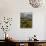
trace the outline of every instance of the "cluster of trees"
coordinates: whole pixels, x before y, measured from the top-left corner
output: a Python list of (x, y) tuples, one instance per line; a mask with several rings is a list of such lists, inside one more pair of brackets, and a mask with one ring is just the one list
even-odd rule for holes
[(20, 27), (23, 28), (32, 28), (32, 19), (25, 18), (21, 18), (20, 23)]

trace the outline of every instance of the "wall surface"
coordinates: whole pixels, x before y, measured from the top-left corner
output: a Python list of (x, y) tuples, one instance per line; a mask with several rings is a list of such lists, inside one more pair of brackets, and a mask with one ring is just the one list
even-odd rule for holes
[[(10, 37), (13, 37), (15, 39), (16, 38), (18, 40), (28, 40), (30, 36), (31, 38), (34, 34), (37, 35), (37, 39), (42, 40), (46, 39), (46, 35), (45, 37), (46, 33), (45, 34), (46, 27), (45, 29), (46, 25), (45, 27), (46, 23), (46, 19), (45, 21), (46, 15), (46, 9), (44, 5), (42, 6), (44, 7), (36, 8), (31, 7), (31, 5), (30, 5), (28, 0), (0, 0), (0, 21), (2, 17), (3, 19), (4, 16), (8, 17), (12, 17), (13, 18), (12, 23), (12, 25), (9, 32), (8, 30), (8, 33), (13, 36)], [(20, 26), (20, 13), (22, 12), (32, 12), (32, 17), (33, 15), (32, 20), (33, 20), (32, 24), (32, 28), (28, 29), (21, 29)], [(1, 34), (0, 39), (4, 39), (5, 38), (1, 36), (4, 34), (3, 31), (0, 31), (0, 36)], [(1, 30), (1, 29), (0, 28), (0, 30)], [(2, 35), (2, 33), (3, 33), (3, 34)]]

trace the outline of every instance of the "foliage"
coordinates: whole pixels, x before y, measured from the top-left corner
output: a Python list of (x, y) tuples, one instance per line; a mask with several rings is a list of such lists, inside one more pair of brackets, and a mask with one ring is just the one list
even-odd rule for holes
[(20, 27), (23, 28), (32, 28), (32, 19), (22, 18), (21, 17), (20, 23)]

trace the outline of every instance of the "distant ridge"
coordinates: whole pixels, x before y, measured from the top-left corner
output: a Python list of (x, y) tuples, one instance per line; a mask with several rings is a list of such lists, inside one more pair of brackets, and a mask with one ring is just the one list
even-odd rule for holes
[(30, 13), (21, 13), (21, 18), (30, 19), (32, 19), (32, 14)]

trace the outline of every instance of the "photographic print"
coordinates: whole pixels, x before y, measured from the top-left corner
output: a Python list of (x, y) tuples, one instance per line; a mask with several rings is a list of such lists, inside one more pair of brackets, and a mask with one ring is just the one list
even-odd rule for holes
[(23, 12), (25, 13), (20, 13), (20, 28), (32, 28), (32, 13), (30, 12)]

